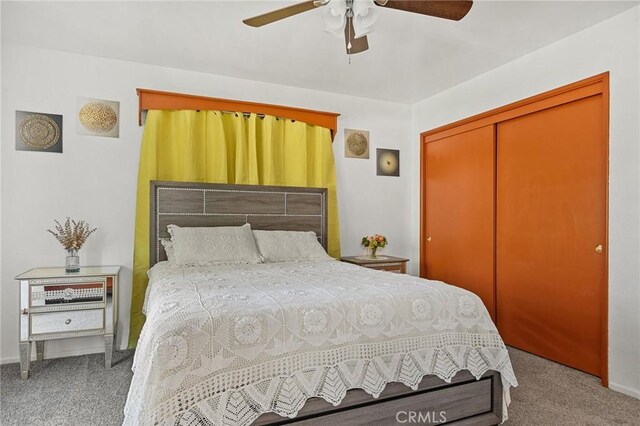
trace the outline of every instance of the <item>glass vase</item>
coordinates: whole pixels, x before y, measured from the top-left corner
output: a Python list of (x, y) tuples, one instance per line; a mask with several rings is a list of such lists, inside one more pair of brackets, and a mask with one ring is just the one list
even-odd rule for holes
[(373, 259), (377, 258), (377, 254), (376, 254), (378, 247), (371, 247), (370, 249), (369, 247), (370, 253), (370, 258)]
[(80, 268), (79, 256), (77, 250), (68, 250), (67, 253), (66, 257), (65, 268), (66, 272), (79, 272)]

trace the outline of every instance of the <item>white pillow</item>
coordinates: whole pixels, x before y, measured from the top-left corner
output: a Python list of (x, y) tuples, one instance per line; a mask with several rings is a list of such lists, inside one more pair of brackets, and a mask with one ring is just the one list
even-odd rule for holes
[(166, 238), (161, 238), (160, 241), (165, 251), (167, 259), (167, 261), (171, 263), (175, 262), (174, 257), (174, 252), (173, 243), (170, 239)]
[(312, 232), (284, 231), (262, 231), (254, 230), (253, 233), (259, 250), (265, 262), (302, 261), (300, 260), (326, 260), (331, 259), (317, 239), (316, 234)]
[(177, 266), (188, 266), (241, 263), (261, 263), (261, 258), (249, 224), (241, 226), (221, 227), (181, 227), (174, 225), (167, 226), (173, 245), (173, 264)]

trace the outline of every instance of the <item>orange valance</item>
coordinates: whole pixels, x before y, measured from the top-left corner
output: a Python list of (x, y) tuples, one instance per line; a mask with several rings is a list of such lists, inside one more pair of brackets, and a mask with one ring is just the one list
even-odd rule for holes
[(340, 114), (331, 112), (318, 111), (285, 106), (267, 104), (192, 95), (137, 88), (137, 93), (139, 97), (139, 110), (138, 115), (139, 125), (142, 125), (142, 112), (149, 110), (213, 110), (237, 112), (263, 114), (300, 121), (330, 129), (333, 139), (337, 130), (337, 119)]

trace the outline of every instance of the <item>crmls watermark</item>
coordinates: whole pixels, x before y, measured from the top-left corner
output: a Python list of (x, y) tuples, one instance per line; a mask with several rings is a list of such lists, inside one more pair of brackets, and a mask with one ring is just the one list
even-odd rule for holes
[(396, 422), (403, 424), (439, 424), (446, 423), (446, 411), (400, 411), (396, 413)]

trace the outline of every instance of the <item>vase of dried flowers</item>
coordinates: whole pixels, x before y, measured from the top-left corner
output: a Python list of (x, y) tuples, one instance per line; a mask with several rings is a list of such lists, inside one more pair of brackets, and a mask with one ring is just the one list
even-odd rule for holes
[(80, 269), (79, 262), (79, 258), (78, 251), (76, 250), (69, 250), (68, 249), (66, 258), (65, 267), (66, 272), (78, 272)]
[(59, 221), (55, 220), (55, 230), (46, 230), (50, 233), (60, 242), (67, 252), (65, 267), (66, 272), (78, 272), (80, 269), (80, 265), (78, 252), (84, 244), (89, 236), (97, 230), (97, 228), (90, 229), (90, 226), (83, 220), (77, 221), (67, 218), (63, 225)]
[(377, 256), (377, 249), (385, 247), (387, 244), (387, 240), (385, 236), (378, 234), (363, 237), (361, 241), (361, 245), (369, 250), (369, 254), (370, 258), (375, 259)]

